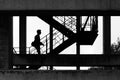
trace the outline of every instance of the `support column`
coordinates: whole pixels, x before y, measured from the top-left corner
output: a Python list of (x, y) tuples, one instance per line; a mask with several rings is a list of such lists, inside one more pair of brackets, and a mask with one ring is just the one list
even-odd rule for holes
[(12, 69), (13, 69), (13, 16), (8, 16), (9, 21), (8, 22), (9, 27), (8, 25), (9, 30), (8, 33), (9, 43), (8, 41), (9, 49), (9, 67), (7, 68)]
[[(81, 25), (81, 16), (75, 16), (77, 17), (76, 20), (77, 23), (75, 24), (77, 25), (76, 28), (76, 33), (78, 38), (79, 38), (79, 34)], [(80, 46), (79, 42), (76, 42), (76, 55), (80, 55)], [(77, 70), (80, 70), (80, 66), (77, 66)]]
[[(111, 16), (103, 16), (103, 49), (104, 53), (103, 51), (104, 55), (108, 55), (111, 54), (111, 47), (110, 49), (111, 45)], [(105, 70), (109, 70), (113, 68), (111, 67), (107, 66), (109, 67), (104, 67)]]
[[(79, 39), (80, 28), (81, 26), (81, 16), (77, 16), (76, 23), (77, 21), (76, 26), (77, 24), (76, 28), (76, 32)], [(80, 55), (80, 45), (78, 41), (76, 44), (76, 54), (79, 55)]]
[[(52, 55), (53, 49), (53, 28), (50, 24), (50, 51)], [(53, 70), (53, 66), (50, 65), (50, 70)]]
[[(20, 16), (20, 30), (19, 28), (20, 32), (19, 30), (20, 34), (20, 39), (19, 37), (20, 41), (20, 54), (26, 54), (26, 16)], [(19, 66), (23, 69), (27, 67), (25, 66)]]
[(53, 50), (53, 28), (54, 27), (50, 26), (50, 52), (54, 51)]
[(13, 46), (13, 42), (12, 38), (13, 40), (12, 35), (13, 37), (12, 30), (12, 16), (6, 16), (8, 15), (4, 16), (6, 15), (1, 15), (0, 18), (0, 69), (3, 70), (12, 69), (13, 64), (12, 63), (13, 59), (12, 61), (13, 57), (12, 59), (13, 53), (13, 47), (12, 44)]
[(20, 16), (20, 30), (19, 28), (20, 32), (20, 54), (26, 54), (26, 16)]
[(107, 55), (111, 54), (111, 50), (110, 52), (111, 48), (110, 50), (111, 42), (111, 16), (103, 16), (103, 52), (106, 56)]

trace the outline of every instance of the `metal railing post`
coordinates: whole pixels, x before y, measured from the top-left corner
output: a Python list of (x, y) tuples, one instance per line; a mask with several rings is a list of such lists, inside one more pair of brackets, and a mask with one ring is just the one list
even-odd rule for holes
[(46, 38), (46, 55), (48, 51), (47, 50), (48, 45), (47, 40), (47, 35)]
[(29, 55), (30, 53), (30, 46), (29, 48)]
[[(53, 51), (53, 28), (50, 24), (50, 53), (54, 52)], [(53, 70), (53, 66), (50, 65), (50, 70)]]

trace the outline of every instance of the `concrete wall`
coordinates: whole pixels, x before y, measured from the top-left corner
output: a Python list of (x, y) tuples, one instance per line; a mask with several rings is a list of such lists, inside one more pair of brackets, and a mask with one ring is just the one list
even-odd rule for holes
[(52, 10), (59, 9), (72, 9), (77, 10), (75, 9), (80, 10), (84, 10), (82, 9), (86, 10), (91, 9), (97, 10), (95, 9), (100, 10), (104, 10), (115, 9), (119, 10), (120, 8), (120, 1), (118, 0), (0, 0), (0, 10), (38, 10), (47, 9), (45, 10), (51, 9), (49, 10), (54, 9)]
[(0, 80), (119, 80), (120, 78), (120, 71), (109, 71), (105, 70), (107, 71), (0, 71)]

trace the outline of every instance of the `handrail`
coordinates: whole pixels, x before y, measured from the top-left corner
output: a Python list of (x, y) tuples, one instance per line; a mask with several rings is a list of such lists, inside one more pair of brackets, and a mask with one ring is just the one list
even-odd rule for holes
[[(74, 31), (76, 31), (76, 29), (74, 29), (75, 28), (68, 26), (71, 24), (69, 23), (65, 23), (71, 18), (75, 19), (72, 17), (69, 18), (68, 16), (68, 19), (63, 19), (65, 20), (60, 19), (59, 16), (55, 16), (53, 17), (56, 21), (57, 18), (58, 19), (62, 22), (61, 24), (65, 25), (68, 29), (72, 29)], [(64, 16), (63, 16), (64, 18), (66, 17)], [(58, 22), (59, 22), (59, 21), (58, 20)], [(69, 27), (70, 28), (68, 28), (68, 27)], [(55, 19), (55, 18), (56, 18), (56, 19)]]
[[(48, 34), (41, 38), (41, 42), (43, 42), (43, 44), (46, 44), (45, 46), (41, 47), (41, 50), (43, 54), (45, 52), (45, 50), (49, 50), (49, 48), (48, 49), (46, 45), (49, 44), (47, 42), (49, 42), (49, 35), (50, 35), (50, 33), (48, 33)], [(53, 36), (56, 36), (53, 38), (53, 40), (57, 40), (58, 41), (53, 44), (54, 47), (59, 41), (56, 38), (59, 37), (61, 34), (58, 35), (58, 33), (61, 33), (59, 31), (56, 31), (56, 29), (53, 30)], [(25, 52), (29, 54), (31, 54), (32, 52), (35, 51), (35, 49), (31, 50), (31, 48), (32, 46), (26, 48), (27, 51)], [(46, 49), (45, 50), (42, 50), (44, 48), (46, 47)], [(14, 49), (16, 51), (16, 54), (18, 54), (17, 51)], [(59, 39), (59, 40), (62, 40), (62, 39)], [(46, 40), (47, 40), (47, 41)], [(15, 47), (16, 48), (16, 47)], [(27, 50), (28, 49), (28, 50)], [(19, 52), (19, 51), (18, 51)], [(46, 52), (47, 52), (47, 51)]]
[(17, 54), (16, 50), (13, 48), (13, 52), (16, 52), (13, 54)]
[[(41, 40), (50, 34), (49, 32), (48, 34), (41, 38)], [(54, 29), (53, 31), (55, 31)]]
[[(92, 16), (88, 16), (85, 21), (85, 23), (82, 23), (83, 28), (82, 26), (81, 30), (85, 30), (85, 28), (90, 28), (90, 32), (91, 31), (93, 22), (93, 19), (96, 17)], [(67, 25), (65, 26), (70, 28), (68, 29), (72, 29), (73, 31), (77, 30), (72, 27), (69, 27), (71, 24), (69, 23), (65, 23), (70, 19), (74, 19), (75, 20), (74, 16), (72, 17), (68, 17), (68, 19), (64, 19), (64, 20), (60, 18), (60, 16), (55, 16), (53, 17), (56, 21), (56, 19), (60, 19), (57, 21), (59, 22), (64, 25)], [(90, 19), (90, 23), (88, 23), (89, 17)], [(89, 27), (85, 26), (87, 25), (91, 27)], [(65, 16), (61, 16), (62, 17), (67, 17)], [(74, 20), (73, 22), (75, 22)], [(75, 25), (74, 23), (73, 25)], [(61, 22), (62, 22), (63, 23), (61, 23)], [(92, 23), (91, 24), (91, 22), (92, 22)]]
[[(45, 46), (42, 47), (41, 46), (41, 50), (45, 47), (47, 48), (46, 49), (42, 51), (42, 54), (48, 51), (49, 49), (51, 49), (46, 47), (47, 44), (46, 41), (46, 39), (48, 43), (49, 41), (49, 40), (47, 36), (51, 35), (49, 34), (47, 34), (47, 35), (42, 38), (42, 39), (46, 38), (44, 41), (40, 40), (44, 43), (42, 44), (46, 44)], [(56, 35), (55, 38), (52, 39), (55, 40), (58, 36), (62, 35), (60, 33), (59, 35), (57, 34), (61, 32), (54, 30), (56, 32), (53, 32), (53, 36)], [(59, 42), (58, 40), (57, 43), (54, 44), (54, 46)], [(61, 39), (60, 38), (60, 40), (61, 40)]]

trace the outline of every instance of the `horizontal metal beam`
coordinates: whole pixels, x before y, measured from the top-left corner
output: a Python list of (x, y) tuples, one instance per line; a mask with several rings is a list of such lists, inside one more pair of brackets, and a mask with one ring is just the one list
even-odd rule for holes
[(49, 66), (47, 65), (51, 66), (49, 65), (56, 66), (114, 66), (118, 65), (116, 66), (120, 65), (120, 55), (40, 55), (30, 54), (32, 55), (28, 54), (30, 55), (25, 54), (27, 55), (23, 54), (16, 54), (14, 55), (13, 56), (13, 64), (16, 65), (40, 65)]
[(107, 15), (108, 16), (120, 16), (120, 10), (0, 10), (0, 15), (5, 15), (20, 16), (24, 16), (22, 15), (27, 16), (38, 16), (42, 15), (51, 16), (78, 16), (76, 15), (81, 16), (95, 16), (93, 15), (103, 16)]

